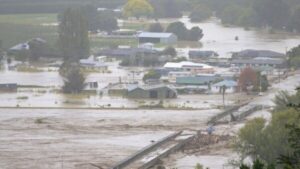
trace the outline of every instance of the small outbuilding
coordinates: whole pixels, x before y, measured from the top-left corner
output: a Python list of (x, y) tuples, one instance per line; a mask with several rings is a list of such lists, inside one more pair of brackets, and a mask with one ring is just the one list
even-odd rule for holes
[(151, 85), (147, 86), (137, 86), (133, 88), (129, 88), (128, 91), (127, 96), (128, 98), (139, 99), (166, 99), (177, 98), (177, 91), (172, 88), (168, 86), (164, 85)]
[(178, 39), (176, 35), (172, 33), (167, 33), (151, 32), (143, 32), (137, 35), (139, 43), (159, 43), (168, 44), (172, 44), (176, 43)]

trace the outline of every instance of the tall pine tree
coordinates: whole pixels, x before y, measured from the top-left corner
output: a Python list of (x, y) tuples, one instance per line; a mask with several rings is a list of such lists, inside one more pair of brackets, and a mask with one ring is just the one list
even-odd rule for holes
[(74, 61), (78, 61), (79, 59), (88, 57), (89, 55), (90, 47), (89, 49), (88, 27), (88, 23), (81, 10), (77, 8), (69, 8), (67, 9), (66, 9), (61, 17), (61, 21), (59, 27), (59, 43), (64, 59), (72, 62)]

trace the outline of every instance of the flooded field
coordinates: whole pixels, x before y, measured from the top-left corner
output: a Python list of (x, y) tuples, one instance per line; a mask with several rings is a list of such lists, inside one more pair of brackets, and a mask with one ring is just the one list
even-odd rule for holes
[[(214, 18), (205, 22), (199, 23), (191, 23), (187, 17), (183, 17), (180, 21), (184, 23), (189, 28), (194, 26), (198, 26), (203, 30), (204, 36), (200, 41), (202, 44), (202, 50), (211, 50), (215, 51), (220, 54), (221, 57), (225, 57), (230, 55), (230, 52), (234, 52), (243, 50), (248, 49), (271, 50), (283, 53), (298, 45), (299, 45), (300, 34), (295, 34), (284, 32), (278, 32), (270, 33), (266, 30), (251, 28), (249, 30), (239, 27), (226, 27), (220, 23), (218, 19)], [(239, 36), (239, 40), (235, 40), (235, 36)]]

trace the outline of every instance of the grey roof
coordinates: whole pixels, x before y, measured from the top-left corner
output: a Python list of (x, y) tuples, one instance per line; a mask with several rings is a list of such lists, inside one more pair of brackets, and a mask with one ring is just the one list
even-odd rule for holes
[(264, 58), (257, 58), (253, 59), (235, 59), (230, 62), (233, 64), (258, 64), (262, 65), (260, 64), (265, 64), (280, 65), (285, 63), (285, 60), (284, 59), (280, 59)]
[(97, 55), (112, 56), (120, 56), (118, 57), (133, 56), (137, 54), (137, 53), (154, 54), (158, 52), (155, 50), (144, 48), (118, 48), (116, 49), (105, 49), (97, 53)]
[(34, 41), (42, 43), (46, 43), (47, 41), (41, 38), (34, 38), (30, 40), (29, 40), (26, 42), (18, 44), (10, 48), (9, 50), (16, 50), (14, 51), (23, 50), (29, 50), (30, 46), (29, 48), (29, 43)]
[(138, 38), (168, 38), (172, 36), (173, 35), (175, 34), (171, 33), (167, 33), (151, 32), (143, 32), (139, 34), (138, 33)]
[(18, 44), (10, 48), (9, 50), (17, 50), (15, 51), (20, 50), (29, 50), (29, 46), (28, 43), (20, 43), (22, 44)]
[(166, 85), (162, 84), (158, 84), (156, 85), (136, 85), (128, 86), (128, 88), (127, 88), (129, 92), (137, 89), (148, 90), (153, 90), (161, 88), (170, 88), (168, 89), (172, 90), (174, 89)]
[(177, 77), (176, 79), (176, 83), (179, 84), (183, 84), (187, 85), (185, 84), (194, 85), (202, 85), (208, 83), (217, 79), (219, 77), (215, 76), (188, 76), (184, 77)]
[(279, 58), (283, 58), (286, 56), (282, 53), (279, 53), (274, 51), (266, 50), (258, 50), (249, 49), (245, 50), (238, 52), (233, 53), (233, 57), (247, 57), (251, 58), (262, 57)]

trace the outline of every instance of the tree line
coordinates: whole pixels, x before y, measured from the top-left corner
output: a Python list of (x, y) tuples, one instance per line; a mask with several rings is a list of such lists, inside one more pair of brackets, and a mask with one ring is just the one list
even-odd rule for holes
[[(284, 91), (280, 92), (274, 99), (275, 107), (273, 111), (271, 120), (268, 122), (262, 118), (256, 118), (246, 123), (246, 125), (239, 131), (237, 139), (234, 145), (236, 151), (240, 154), (241, 162), (247, 157), (250, 157), (254, 160), (253, 169), (298, 169), (300, 168), (300, 92), (298, 88), (297, 94), (291, 95)], [(239, 167), (242, 169), (250, 169), (250, 167), (244, 164)]]
[[(205, 19), (212, 15), (212, 11), (216, 13), (214, 14), (221, 19), (223, 24), (237, 25), (245, 27), (270, 27), (276, 29), (284, 29), (290, 31), (300, 31), (300, 5), (299, 1), (295, 0), (226, 0), (222, 1), (216, 0), (191, 0), (191, 3), (194, 8), (193, 13), (198, 14)], [(200, 10), (196, 9), (200, 6)]]
[(12, 0), (0, 0), (1, 5), (0, 6), (0, 14), (14, 14), (21, 13), (19, 14), (26, 13), (59, 13), (65, 10), (66, 8), (71, 7), (78, 7), (86, 5), (92, 5), (96, 7), (116, 8), (120, 6), (126, 2), (126, 0), (114, 0), (110, 1), (106, 0), (84, 0), (86, 1), (78, 0)]

